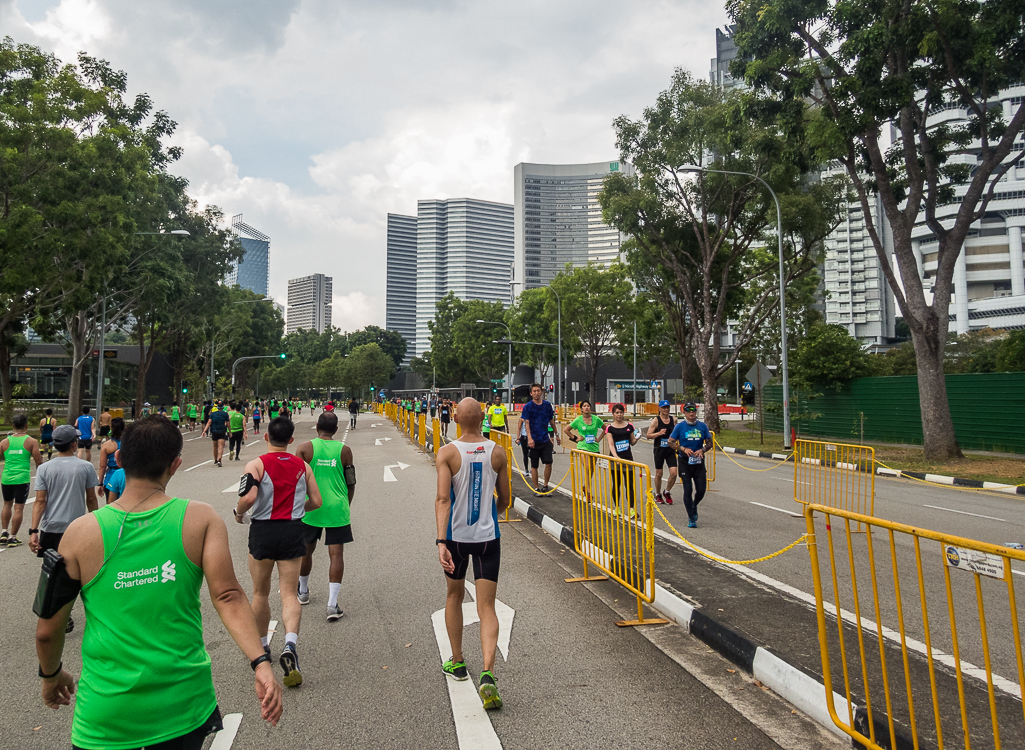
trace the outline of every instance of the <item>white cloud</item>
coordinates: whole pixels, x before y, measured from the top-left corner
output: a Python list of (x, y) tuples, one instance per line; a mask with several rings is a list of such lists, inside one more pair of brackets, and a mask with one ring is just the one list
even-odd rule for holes
[(714, 53), (714, 27), (727, 21), (723, 8), (694, 0), (579, 0), (496, 3), (483, 0), (376, 0), (255, 0), (242, 4), (187, 0), (58, 0), (43, 14), (33, 7), (32, 23), (22, 16), (27, 0), (0, 0), (0, 22), (17, 41), (38, 44), (70, 62), (80, 48), (128, 72), (131, 92), (145, 91), (181, 125), (173, 140), (186, 150), (175, 170), (189, 179), (194, 198), (220, 206), (228, 217), (242, 212), (247, 222), (271, 236), (271, 294), (283, 299), (289, 278), (320, 272), (334, 277), (336, 324), (351, 331), (367, 323), (384, 324), (385, 221), (387, 212), (415, 213), (417, 199), (465, 196), (512, 202), (512, 168), (518, 161), (563, 162), (597, 161), (616, 156), (611, 121), (619, 114), (637, 115), (668, 85), (674, 68), (681, 65), (703, 78)]

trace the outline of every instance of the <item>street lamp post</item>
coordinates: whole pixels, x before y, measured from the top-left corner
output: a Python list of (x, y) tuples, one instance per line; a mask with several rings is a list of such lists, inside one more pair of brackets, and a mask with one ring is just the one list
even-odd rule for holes
[[(106, 303), (107, 295), (103, 296), (102, 303), (101, 324), (97, 373), (96, 407), (97, 415), (102, 411), (104, 383), (104, 362), (106, 315)], [(184, 237), (192, 236), (188, 230), (172, 230), (168, 232), (136, 232), (135, 235), (177, 236)]]
[[(510, 341), (508, 348), (508, 392), (510, 408), (512, 408), (512, 345)], [(506, 328), (510, 340), (512, 339), (510, 327), (505, 323), (497, 321), (487, 321), (479, 319), (475, 323), (482, 324), (500, 325)]]
[[(562, 389), (561, 382), (562, 374), (561, 339), (561, 297), (555, 289), (549, 285), (547, 288), (555, 294), (558, 302), (558, 336), (557, 355), (556, 390), (556, 398), (557, 404), (561, 404), (562, 400)], [(592, 393), (591, 398), (596, 397)]]
[(716, 173), (750, 177), (757, 179), (767, 188), (774, 200), (777, 211), (777, 225), (779, 276), (780, 312), (781, 336), (781, 361), (783, 393), (784, 449), (791, 449), (791, 434), (789, 404), (789, 386), (785, 295), (785, 278), (780, 201), (775, 192), (763, 178), (755, 174), (745, 172), (711, 169), (695, 165), (683, 165), (676, 170), (680, 172), (700, 172)]

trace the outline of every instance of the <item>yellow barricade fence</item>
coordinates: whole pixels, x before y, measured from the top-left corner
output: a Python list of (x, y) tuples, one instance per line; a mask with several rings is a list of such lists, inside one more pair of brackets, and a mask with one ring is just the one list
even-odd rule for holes
[(410, 440), (415, 442), (415, 430), (416, 422), (414, 412), (408, 410), (407, 414), (408, 432)]
[[(508, 480), (510, 497), (513, 497), (512, 490), (513, 457), (512, 446), (512, 439), (509, 433), (493, 429), (489, 434), (491, 440), (500, 446), (506, 454), (508, 471)], [(518, 522), (522, 520), (517, 518), (510, 519), (510, 508), (506, 508), (504, 519), (499, 519), (499, 523), (506, 522)]]
[(803, 504), (818, 504), (870, 516), (874, 515), (875, 452), (872, 447), (798, 439), (794, 446), (794, 500)]
[(433, 451), (436, 457), (441, 447), (441, 432), (440, 419), (436, 417), (432, 419)]
[(423, 451), (426, 452), (426, 437), (427, 433), (426, 428), (426, 414), (420, 412), (418, 422), (418, 441)]
[(572, 450), (571, 457), (573, 524), (575, 549), (583, 558), (584, 577), (567, 579), (567, 582), (602, 580), (606, 576), (588, 576), (588, 563), (593, 564), (637, 597), (637, 620), (616, 621), (618, 626), (625, 626), (667, 623), (665, 619), (644, 617), (643, 602), (653, 603), (655, 592), (654, 551), (654, 499), (650, 486), (650, 470), (646, 465), (585, 451)]
[[(713, 445), (712, 447), (711, 462), (706, 459), (705, 463), (706, 467), (706, 489), (709, 491), (718, 491), (716, 490), (711, 490), (711, 485), (716, 479), (716, 456), (720, 449), (716, 433), (711, 432)], [(681, 457), (686, 459), (686, 456)]]
[[(810, 504), (804, 510), (815, 592), (818, 632), (827, 706), (833, 722), (857, 744), (875, 749), (905, 747), (1025, 747), (1021, 685), (1025, 684), (1021, 634), (1011, 561), (1025, 563), (1024, 551), (909, 526), (819, 504)], [(857, 524), (867, 527), (864, 535), (854, 533)]]

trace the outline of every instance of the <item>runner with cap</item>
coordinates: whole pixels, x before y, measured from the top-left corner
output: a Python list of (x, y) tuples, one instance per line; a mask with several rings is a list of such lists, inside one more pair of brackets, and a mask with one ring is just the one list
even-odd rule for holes
[(688, 527), (694, 529), (697, 525), (698, 515), (697, 508), (704, 496), (707, 486), (707, 478), (704, 457), (705, 453), (713, 448), (712, 436), (705, 423), (697, 419), (697, 408), (695, 403), (687, 402), (684, 406), (684, 420), (677, 423), (670, 437), (669, 446), (675, 451), (679, 451), (682, 470), (680, 474), (684, 489), (684, 503), (689, 518)]
[[(675, 427), (675, 421), (670, 413), (670, 402), (666, 400), (661, 400), (658, 405), (658, 413), (649, 425), (645, 436), (653, 441), (654, 447), (654, 486), (656, 503), (674, 504), (670, 492), (677, 479), (678, 469), (676, 451), (669, 447), (669, 439)], [(669, 468), (669, 476), (664, 495), (662, 492), (663, 465)]]
[(454, 680), (463, 681), (469, 677), (462, 650), (465, 575), (472, 557), (476, 590), (475, 599), (479, 619), (483, 662), (478, 689), (485, 710), (500, 709), (502, 704), (493, 672), (499, 632), (495, 603), (501, 556), (498, 517), (511, 503), (506, 456), (492, 441), (484, 439), (480, 430), (483, 414), (479, 403), (473, 397), (460, 401), (457, 418), (461, 431), (461, 437), (440, 449), (437, 456), (436, 541), (441, 566), (447, 579), (445, 619), (452, 655), (443, 665), (443, 672)]

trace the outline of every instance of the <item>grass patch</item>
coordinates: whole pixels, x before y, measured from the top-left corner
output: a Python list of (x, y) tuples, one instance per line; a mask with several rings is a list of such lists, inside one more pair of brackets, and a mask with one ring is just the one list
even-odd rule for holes
[[(920, 472), (1015, 485), (1025, 484), (1025, 464), (1017, 457), (967, 455), (963, 460), (945, 462), (927, 461), (922, 448), (912, 447), (896, 447), (866, 442), (868, 446), (875, 448), (877, 462), (892, 468), (912, 472)], [(782, 434), (765, 432), (764, 443), (760, 442), (758, 428), (751, 429), (751, 424), (731, 422), (730, 427), (716, 436), (721, 445), (743, 449), (777, 453), (784, 453)], [(813, 438), (828, 441), (826, 438)]]

